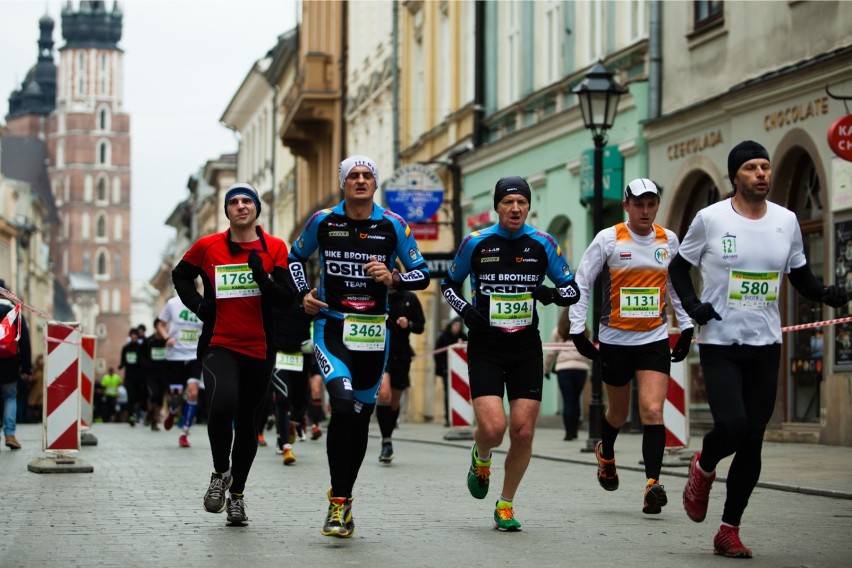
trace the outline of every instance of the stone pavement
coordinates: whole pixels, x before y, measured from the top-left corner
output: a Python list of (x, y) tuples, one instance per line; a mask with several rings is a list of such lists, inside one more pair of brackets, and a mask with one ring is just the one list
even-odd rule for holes
[[(638, 463), (640, 436), (623, 434), (616, 445), (621, 482), (619, 492), (603, 492), (594, 480), (594, 456), (579, 451), (586, 441), (562, 442), (559, 429), (538, 429), (535, 455), (516, 499), (516, 512), (525, 529), (517, 534), (500, 533), (491, 529), (491, 518), (503, 475), (501, 455), (495, 458), (490, 496), (480, 502), (468, 496), (463, 477), (469, 464), (469, 442), (444, 442), (445, 428), (430, 424), (402, 424), (395, 437), (396, 458), (390, 467), (377, 464), (379, 445), (375, 428), (355, 491), (355, 538), (331, 539), (319, 535), (327, 504), (324, 495), (328, 482), (325, 439), (295, 443), (298, 464), (285, 468), (271, 446), (260, 449), (247, 484), (246, 501), (251, 524), (246, 528), (226, 528), (224, 515), (212, 515), (202, 510), (202, 497), (209, 479), (211, 461), (204, 426), (193, 429), (191, 450), (177, 447), (177, 432), (154, 432), (121, 424), (97, 424), (94, 429), (99, 445), (83, 447), (80, 456), (93, 466), (94, 473), (38, 474), (27, 471), (27, 463), (41, 456), (41, 425), (20, 425), (17, 431), (23, 450), (0, 450), (0, 477), (3, 481), (3, 523), (0, 532), (0, 564), (3, 568), (84, 566), (95, 567), (337, 566), (469, 567), (474, 566), (720, 566), (738, 562), (712, 555), (712, 540), (721, 512), (725, 484), (714, 485), (707, 522), (688, 522), (679, 502), (686, 467), (666, 469), (662, 482), (668, 485), (670, 502), (661, 515), (643, 515), (640, 510), (644, 476)], [(748, 566), (852, 566), (849, 526), (852, 510), (851, 450), (792, 444), (767, 444), (762, 485), (754, 493), (744, 521), (743, 540), (756, 551)]]

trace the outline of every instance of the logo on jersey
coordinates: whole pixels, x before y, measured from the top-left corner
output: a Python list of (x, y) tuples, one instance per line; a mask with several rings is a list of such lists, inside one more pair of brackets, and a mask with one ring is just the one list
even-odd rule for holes
[(351, 381), (348, 377), (343, 377), (342, 379), (344, 390), (351, 391), (353, 390), (352, 386)]
[(481, 249), (481, 253), (484, 254), (488, 254), (499, 253), (500, 251), (500, 247), (491, 247), (489, 248), (485, 248)]
[[(480, 263), (487, 263), (496, 262), (500, 261), (498, 256), (492, 256), (490, 257), (483, 257), (480, 259)], [(455, 267), (453, 267), (454, 271)]]
[(305, 290), (309, 288), (303, 266), (301, 262), (291, 262), (289, 266), (294, 282), (296, 286), (297, 290)]
[(368, 233), (360, 233), (359, 236), (362, 239), (367, 239), (369, 235)]
[(664, 265), (668, 257), (669, 253), (668, 249), (662, 247), (656, 249), (654, 253), (654, 257), (656, 261), (659, 265)]
[(570, 272), (570, 270), (568, 266), (567, 265), (563, 265), (562, 270), (563, 274), (568, 275)]
[(345, 222), (339, 222), (329, 221), (326, 226), (338, 228), (343, 228), (347, 227), (347, 223)]
[(456, 312), (461, 313), (467, 304), (467, 302), (456, 294), (451, 288), (447, 288), (444, 292), (444, 296), (446, 300), (449, 304)]
[(350, 234), (349, 231), (330, 231), (328, 234), (329, 237), (349, 237)]
[(371, 277), (364, 272), (364, 264), (357, 262), (349, 262), (329, 260), (326, 263), (326, 270), (329, 275), (365, 279), (370, 279)]
[(620, 260), (631, 260), (632, 258), (632, 253), (630, 252), (621, 252), (619, 255)]
[(411, 248), (408, 252), (409, 256), (412, 260), (416, 260), (418, 258), (419, 254), (419, 250), (415, 248)]
[(318, 365), (324, 377), (328, 377), (334, 370), (334, 369), (330, 362), (327, 358), (324, 353), (319, 347), (320, 346), (314, 345), (314, 354)]
[(538, 259), (536, 258), (532, 258), (516, 257), (515, 259), (516, 263), (538, 263)]
[(737, 258), (736, 236), (727, 233), (721, 237), (722, 258), (724, 260), (733, 260)]
[(376, 307), (376, 300), (368, 296), (344, 296), (341, 300), (341, 305), (357, 311), (362, 312)]
[(304, 244), (305, 244), (304, 238), (300, 238), (298, 241), (298, 248), (304, 248)]

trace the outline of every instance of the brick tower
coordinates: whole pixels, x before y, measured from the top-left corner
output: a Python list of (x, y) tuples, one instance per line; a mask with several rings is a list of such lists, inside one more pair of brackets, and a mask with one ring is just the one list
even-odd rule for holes
[(123, 109), (124, 52), (117, 46), (122, 34), (122, 13), (116, 1), (108, 12), (104, 1), (82, 1), (76, 12), (69, 0), (61, 15), (64, 45), (60, 47), (56, 88), (56, 107), (49, 119), (47, 144), (51, 162), (48, 176), (61, 219), (55, 229), (51, 254), (58, 285), (64, 293), (75, 319), (80, 322), (85, 333), (94, 333), (98, 337), (97, 372), (101, 373), (109, 366), (117, 366), (131, 321), (131, 256), (130, 117)]

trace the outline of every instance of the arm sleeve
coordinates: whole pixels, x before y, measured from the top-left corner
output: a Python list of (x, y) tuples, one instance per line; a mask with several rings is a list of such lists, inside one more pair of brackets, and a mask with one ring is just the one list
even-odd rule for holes
[[(608, 256), (609, 240), (614, 244), (615, 230), (611, 228), (598, 233), (584, 253), (577, 268), (575, 278), (580, 290), (580, 300), (569, 308), (570, 334), (583, 333), (585, 329), (591, 289), (605, 264)], [(609, 232), (613, 233), (610, 239)]]
[(823, 290), (823, 286), (812, 272), (807, 262), (802, 266), (791, 269), (788, 275), (789, 281), (798, 292), (806, 298), (813, 301), (820, 302)]
[(470, 258), (473, 247), (471, 240), (471, 235), (468, 235), (459, 248), (455, 256), (448, 272), (441, 284), (442, 293), (445, 299), (448, 303), (459, 315), (463, 315), (467, 308), (473, 305), (464, 297), (463, 290), (463, 284), (469, 275), (470, 267)]
[(407, 271), (399, 274), (400, 280), (396, 287), (400, 290), (423, 290), (429, 285), (430, 275), (427, 264), (421, 254), (409, 226), (401, 220), (396, 224), (397, 238), (396, 254)]
[(300, 301), (311, 289), (305, 268), (305, 263), (311, 256), (318, 247), (317, 234), (317, 227), (319, 224), (319, 217), (323, 214), (323, 210), (314, 214), (308, 222), (300, 236), (292, 245), (289, 254), (287, 267), (290, 273), (296, 294), (296, 298)]
[[(679, 329), (684, 330), (693, 327), (692, 321), (684, 308), (678, 295), (672, 284), (670, 272), (667, 276), (667, 286), (666, 288), (669, 299), (676, 317)], [(677, 236), (671, 231), (666, 231), (668, 238), (670, 251), (672, 255), (677, 255), (679, 244)]]
[[(678, 252), (671, 261), (668, 271), (668, 281), (672, 287), (672, 292), (677, 295), (682, 307), (686, 310), (700, 302), (696, 294), (689, 272), (693, 265)], [(680, 316), (678, 315), (679, 324), (680, 322)]]
[(196, 290), (195, 279), (200, 275), (200, 269), (183, 258), (172, 271), (172, 278), (176, 292), (185, 306), (197, 315), (204, 301), (203, 296)]

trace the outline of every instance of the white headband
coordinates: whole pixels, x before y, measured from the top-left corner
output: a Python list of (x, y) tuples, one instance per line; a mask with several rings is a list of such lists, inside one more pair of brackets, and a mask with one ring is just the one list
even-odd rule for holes
[(369, 168), (373, 174), (377, 188), (379, 183), (379, 177), (378, 170), (374, 162), (369, 157), (361, 155), (355, 155), (347, 158), (340, 163), (339, 168), (339, 184), (341, 191), (344, 187), (344, 183), (351, 170), (357, 166), (365, 166)]

